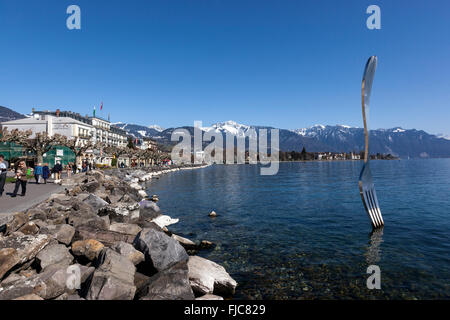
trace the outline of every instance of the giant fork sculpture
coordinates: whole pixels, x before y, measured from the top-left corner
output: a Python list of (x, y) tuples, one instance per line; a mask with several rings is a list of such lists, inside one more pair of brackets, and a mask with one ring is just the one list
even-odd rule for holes
[(368, 115), (371, 91), (375, 72), (377, 64), (377, 56), (371, 56), (366, 65), (362, 82), (362, 110), (364, 126), (365, 142), (364, 164), (359, 179), (359, 189), (363, 203), (371, 221), (373, 227), (376, 228), (382, 227), (384, 223), (379, 206), (377, 197), (373, 182), (372, 175), (370, 170), (369, 143)]

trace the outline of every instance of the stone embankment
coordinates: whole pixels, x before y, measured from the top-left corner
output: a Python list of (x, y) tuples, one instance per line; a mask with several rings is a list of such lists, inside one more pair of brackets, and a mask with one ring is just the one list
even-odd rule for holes
[(60, 193), (53, 194), (45, 201), (24, 212), (19, 212), (6, 218), (0, 218), (0, 300), (85, 300), (100, 300), (207, 299), (214, 300), (233, 296), (237, 284), (223, 267), (211, 261), (194, 255), (213, 244), (207, 240), (197, 243), (172, 233), (166, 228), (179, 220), (163, 214), (156, 203), (157, 196), (149, 197), (142, 184), (163, 174), (188, 168), (173, 168), (164, 170), (150, 169), (116, 169), (103, 172), (95, 170), (60, 181), (65, 190)]

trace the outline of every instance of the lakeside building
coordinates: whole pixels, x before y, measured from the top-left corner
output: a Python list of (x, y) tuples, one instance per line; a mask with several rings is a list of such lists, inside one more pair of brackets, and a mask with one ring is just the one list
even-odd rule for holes
[[(22, 119), (9, 121), (0, 123), (1, 128), (8, 128), (9, 131), (16, 129), (23, 131), (30, 130), (33, 132), (32, 137), (39, 132), (46, 132), (50, 136), (57, 134), (65, 135), (68, 139), (78, 139), (77, 144), (82, 145), (89, 141), (94, 143), (101, 142), (107, 146), (125, 147), (128, 140), (128, 135), (126, 131), (116, 127), (112, 126), (110, 121), (97, 117), (80, 116), (80, 114), (69, 111), (37, 111), (33, 110), (30, 117)], [(65, 165), (70, 162), (75, 162), (75, 156), (72, 150), (63, 146), (56, 146), (44, 155), (44, 162), (48, 162), (52, 166), (58, 161)], [(86, 161), (92, 164), (111, 165), (113, 157), (108, 155), (103, 154), (102, 150), (87, 150), (85, 154), (81, 157), (80, 161)], [(0, 153), (4, 155), (8, 160), (20, 157), (29, 157), (21, 147), (14, 144), (5, 143), (0, 146)], [(129, 158), (122, 157), (118, 159), (119, 163), (123, 163), (129, 166)], [(80, 166), (81, 162), (76, 165)]]

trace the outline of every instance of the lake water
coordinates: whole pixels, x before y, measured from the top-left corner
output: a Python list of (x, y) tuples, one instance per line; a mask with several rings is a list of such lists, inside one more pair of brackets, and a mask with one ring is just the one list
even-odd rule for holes
[[(311, 299), (315, 298), (344, 299), (379, 299), (450, 298), (450, 158), (425, 160), (372, 161), (371, 167), (385, 224), (381, 232), (373, 233), (359, 194), (358, 178), (363, 162), (354, 161), (281, 163), (279, 173), (273, 176), (261, 176), (257, 165), (216, 165), (202, 169), (182, 171), (166, 175), (148, 184), (148, 194), (159, 194), (159, 205), (164, 213), (181, 220), (178, 224), (170, 226), (171, 231), (194, 240), (208, 239), (218, 245), (210, 251), (200, 251), (200, 255), (223, 265), (239, 284), (235, 297), (239, 299)], [(366, 286), (367, 266), (377, 264), (381, 270), (381, 290), (368, 290)], [(207, 216), (213, 209), (219, 216), (213, 219)]]

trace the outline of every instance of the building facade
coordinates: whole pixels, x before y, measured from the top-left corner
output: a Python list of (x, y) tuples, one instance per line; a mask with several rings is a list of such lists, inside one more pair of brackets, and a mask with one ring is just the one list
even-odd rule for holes
[[(83, 145), (89, 141), (93, 143), (101, 142), (105, 146), (125, 147), (128, 139), (127, 132), (111, 125), (110, 121), (95, 117), (81, 116), (80, 114), (68, 111), (36, 111), (33, 109), (31, 116), (27, 118), (0, 123), (1, 128), (6, 128), (10, 131), (17, 129), (21, 131), (32, 130), (31, 139), (39, 132), (45, 132), (50, 136), (57, 134), (65, 136), (69, 139), (77, 139), (77, 144)], [(52, 165), (58, 161), (64, 164), (75, 161), (75, 155), (68, 147), (58, 146), (53, 148), (44, 155), (44, 161)], [(103, 153), (102, 150), (87, 150), (81, 157), (77, 165), (81, 167), (81, 161), (86, 161), (94, 165), (111, 165), (112, 157)], [(27, 156), (24, 151), (18, 150), (16, 145), (12, 144), (2, 144), (0, 152), (5, 155), (16, 155), (21, 154), (25, 157)], [(129, 160), (125, 158), (117, 159), (127, 165), (129, 164)], [(13, 154), (10, 149), (14, 147)]]

